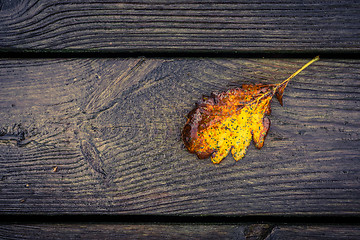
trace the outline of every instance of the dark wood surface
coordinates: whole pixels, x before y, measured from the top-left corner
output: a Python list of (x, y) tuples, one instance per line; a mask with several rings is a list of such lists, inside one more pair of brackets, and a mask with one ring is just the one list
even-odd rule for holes
[(200, 160), (185, 150), (180, 135), (187, 114), (201, 96), (216, 90), (220, 91), (246, 83), (277, 83), (285, 79), (309, 60), (307, 59), (140, 59), (38, 59), (0, 60), (0, 122), (1, 126), (0, 147), (0, 210), (2, 214), (58, 214), (69, 213), (189, 215), (233, 215), (238, 216), (275, 215), (330, 215), (359, 216), (360, 206), (359, 154), (360, 150), (360, 81), (359, 76), (360, 62), (356, 60), (319, 60), (291, 81), (284, 94), (284, 108), (274, 101), (272, 105), (271, 128), (264, 147), (260, 150), (251, 145), (245, 158), (236, 163), (230, 155), (219, 165), (213, 165), (209, 159)]
[(45, 49), (120, 50), (124, 51), (135, 50), (195, 50), (261, 51), (265, 50), (280, 51), (288, 50), (301, 52), (315, 50), (352, 50), (359, 50), (360, 43), (359, 36), (360, 32), (358, 14), (360, 10), (360, 2), (355, 0), (321, 1), (310, 0), (302, 1), (285, 0), (277, 1), (219, 1), (215, 0), (203, 1), (166, 1), (162, 0), (150, 1), (139, 0), (135, 1), (121, 1), (35, 0), (17, 0), (9, 1), (1, 0), (0, 5), (0, 49)]
[(193, 225), (171, 224), (86, 224), (24, 224), (22, 225), (13, 224), (9, 225), (0, 225), (0, 238), (13, 239), (32, 239), (36, 238), (59, 239), (143, 239), (214, 239), (245, 239), (244, 231), (245, 227), (244, 225)]
[(216, 239), (249, 240), (286, 240), (291, 239), (298, 240), (346, 240), (357, 240), (360, 234), (360, 227), (351, 225), (284, 225), (258, 224), (232, 224), (228, 225), (196, 224), (138, 224), (94, 223), (87, 224), (83, 223), (69, 224), (62, 224), (58, 223), (50, 224), (33, 224), (4, 224), (0, 225), (0, 239), (101, 239), (187, 239)]
[[(359, 0), (320, 1), (311, 0), (251, 1), (156, 1), (0, 0), (0, 217), (0, 239), (220, 239), (358, 239), (360, 232), (358, 220), (360, 216), (360, 63), (358, 55), (360, 49)], [(185, 150), (180, 135), (188, 113), (202, 96), (246, 83), (279, 83), (309, 60), (302, 57), (319, 53), (324, 57), (292, 80), (285, 91), (283, 108), (275, 100), (272, 104), (271, 127), (263, 148), (257, 151), (252, 143), (245, 158), (237, 163), (230, 155), (219, 165), (213, 165), (209, 159), (200, 160)], [(258, 57), (266, 56), (294, 58), (243, 58), (247, 56)], [(157, 217), (170, 220), (156, 222)], [(125, 58), (96, 58), (113, 56)]]
[(290, 239), (299, 240), (326, 240), (330, 239), (339, 240), (343, 239), (344, 240), (355, 240), (359, 239), (360, 234), (360, 230), (359, 226), (349, 225), (342, 225), (338, 226), (334, 225), (308, 225), (304, 226), (298, 225), (292, 225), (288, 226), (277, 226), (273, 228), (271, 234), (267, 236), (266, 240), (286, 240)]

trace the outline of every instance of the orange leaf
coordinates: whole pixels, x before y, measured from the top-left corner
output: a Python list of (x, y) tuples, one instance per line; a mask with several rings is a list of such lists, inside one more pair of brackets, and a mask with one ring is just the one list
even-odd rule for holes
[(235, 160), (239, 160), (243, 158), (252, 139), (256, 147), (260, 149), (263, 145), (270, 126), (270, 119), (265, 116), (265, 114), (269, 115), (271, 111), (270, 103), (274, 95), (276, 96), (282, 106), (282, 97), (285, 89), (289, 81), (295, 76), (312, 63), (320, 59), (317, 56), (297, 71), (284, 81), (278, 84), (273, 84), (265, 85), (261, 84), (249, 85), (244, 85), (240, 88), (231, 89), (225, 92), (217, 93), (212, 93), (210, 97), (205, 96), (199, 101), (194, 109), (188, 114), (188, 118), (183, 130), (182, 135), (185, 145), (189, 152), (194, 153), (201, 159), (211, 157), (212, 163), (220, 163), (228, 154), (230, 150)]

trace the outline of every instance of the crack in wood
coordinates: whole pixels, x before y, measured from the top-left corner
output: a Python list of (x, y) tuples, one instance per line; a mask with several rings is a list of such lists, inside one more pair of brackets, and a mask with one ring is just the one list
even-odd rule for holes
[(270, 224), (253, 224), (249, 226), (247, 226), (244, 230), (244, 235), (246, 240), (263, 240), (267, 238), (271, 233), (273, 228), (274, 228), (274, 225)]
[(94, 171), (102, 175), (102, 176), (105, 180), (107, 178), (107, 174), (103, 168), (103, 163), (98, 151), (97, 148), (90, 143), (85, 140), (82, 140), (80, 144), (80, 148), (85, 160), (86, 160)]
[(34, 135), (34, 129), (33, 129), (29, 131), (19, 123), (20, 124), (14, 124), (13, 126), (9, 127), (0, 129), (0, 141), (3, 142), (8, 143), (14, 141), (15, 141), (17, 146), (21, 147), (26, 145), (33, 141), (31, 138), (31, 135)]

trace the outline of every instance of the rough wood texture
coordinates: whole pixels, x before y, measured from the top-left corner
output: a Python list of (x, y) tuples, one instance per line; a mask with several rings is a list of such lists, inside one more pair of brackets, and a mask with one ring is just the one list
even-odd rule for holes
[(358, 239), (360, 235), (360, 230), (359, 226), (353, 226), (349, 225), (339, 226), (334, 225), (314, 226), (293, 225), (285, 226), (275, 226), (268, 224), (215, 225), (187, 224), (78, 224), (6, 224), (0, 225), (0, 239), (87, 239), (185, 239), (222, 239), (245, 240), (283, 240), (293, 239), (306, 240), (310, 239), (319, 240), (325, 239), (346, 240)]
[[(177, 224), (51, 224), (26, 224), (21, 225), (0, 225), (0, 238), (3, 239), (87, 239), (173, 239), (229, 239), (248, 240), (263, 239), (262, 231), (270, 228), (268, 224), (244, 225), (219, 225)], [(259, 230), (248, 234), (249, 229), (255, 228)]]
[(264, 0), (250, 1), (219, 1), (215, 0), (203, 1), (170, 1), (165, 0), (147, 1), (142, 0), (132, 1), (111, 1), (47, 0), (21, 0), (10, 1), (0, 0), (0, 48), (22, 49), (47, 49), (126, 50), (142, 50), (146, 49), (159, 50), (163, 49), (188, 50), (198, 49), (207, 50), (294, 50), (349, 50), (360, 49), (360, 23), (357, 18), (360, 8), (359, 1), (350, 0), (324, 1), (309, 0), (303, 1), (286, 0), (269, 2)]
[(285, 79), (307, 61), (307, 59), (100, 59), (52, 59), (4, 60), (0, 61), (0, 136), (0, 210), (2, 214), (42, 213), (49, 214), (72, 213), (132, 214), (233, 215), (325, 215), (360, 215), (360, 201), (359, 157), (360, 149), (360, 62), (356, 60), (320, 60), (290, 82), (284, 94), (284, 108), (274, 101), (272, 105), (271, 127), (263, 149), (257, 150), (252, 144), (245, 158), (236, 163), (230, 155), (219, 165), (213, 165), (209, 159), (201, 161), (184, 149), (180, 135), (187, 114), (201, 96), (215, 90), (223, 90), (242, 83), (275, 83)]
[(287, 240), (289, 239), (300, 240), (355, 240), (359, 239), (360, 233), (360, 226), (338, 226), (334, 225), (324, 226), (318, 226), (283, 226), (275, 227), (270, 235), (265, 240)]

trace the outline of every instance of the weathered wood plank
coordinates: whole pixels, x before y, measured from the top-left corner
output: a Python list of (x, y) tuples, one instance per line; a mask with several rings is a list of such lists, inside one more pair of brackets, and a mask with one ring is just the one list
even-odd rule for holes
[[(271, 229), (268, 224), (244, 225), (215, 225), (193, 224), (86, 224), (12, 224), (0, 225), (0, 238), (3, 239), (187, 239), (245, 239), (259, 239), (263, 232)], [(256, 231), (251, 231), (256, 228)]]
[(269, 224), (236, 224), (230, 225), (177, 224), (117, 224), (113, 223), (93, 224), (78, 223), (66, 224), (36, 224), (4, 224), (0, 225), (0, 238), (4, 239), (100, 239), (195, 239), (217, 239), (250, 240), (267, 239), (265, 240), (298, 239), (317, 239), (315, 240), (330, 239), (339, 240), (344, 239), (348, 240), (357, 239), (360, 235), (360, 230), (359, 226), (347, 225), (320, 225), (316, 226), (292, 225), (284, 225), (276, 226)]
[(199, 160), (184, 149), (180, 135), (187, 114), (201, 96), (215, 90), (224, 90), (236, 84), (261, 82), (274, 83), (285, 79), (308, 60), (302, 59), (48, 59), (10, 60), (2, 59), (0, 63), (0, 136), (0, 211), (4, 214), (18, 213), (46, 214), (75, 213), (215, 215), (340, 215), (359, 215), (360, 203), (359, 157), (360, 149), (360, 78), (360, 62), (356, 60), (323, 60), (314, 64), (290, 82), (285, 92), (283, 108), (276, 101), (272, 105), (271, 128), (264, 147), (258, 151), (252, 144), (245, 158), (236, 163), (230, 155), (219, 165), (214, 165), (208, 160)]
[(360, 24), (358, 20), (358, 13), (360, 9), (360, 2), (352, 0), (326, 1), (321, 2), (312, 0), (301, 1), (287, 0), (267, 2), (263, 0), (251, 1), (219, 1), (215, 0), (205, 1), (166, 1), (162, 0), (150, 1), (139, 0), (135, 1), (119, 1), (37, 0), (26, 0), (22, 1), (0, 1), (0, 48), (21, 49), (72, 49), (95, 50), (167, 50), (228, 50), (232, 51), (251, 50), (356, 50), (360, 50)]
[(317, 240), (327, 240), (331, 239), (338, 240), (355, 240), (359, 239), (360, 233), (360, 226), (353, 226), (349, 225), (341, 226), (332, 225), (326, 226), (293, 226), (283, 226), (275, 227), (270, 235), (265, 240), (286, 240), (291, 239), (298, 240), (296, 239), (303, 240), (308, 240), (312, 239)]

